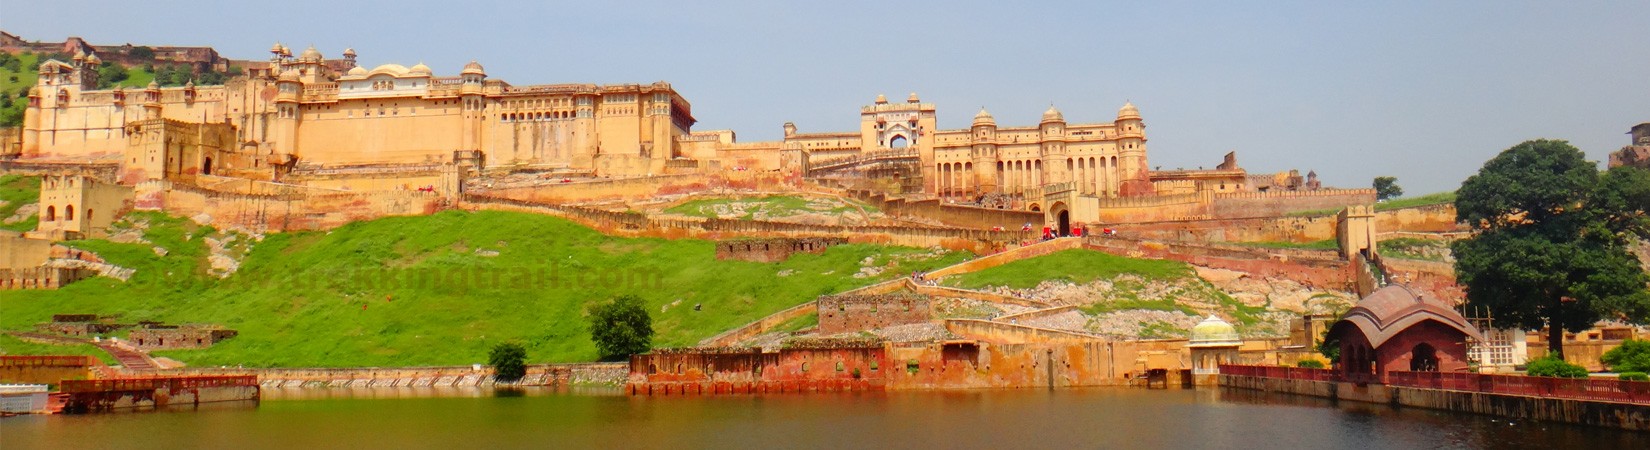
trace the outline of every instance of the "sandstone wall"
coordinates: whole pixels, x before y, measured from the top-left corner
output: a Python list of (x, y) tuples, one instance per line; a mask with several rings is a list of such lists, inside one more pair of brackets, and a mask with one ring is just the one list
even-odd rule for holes
[(1274, 217), (1283, 216), (1293, 212), (1340, 209), (1353, 205), (1370, 205), (1375, 203), (1375, 191), (1371, 189), (1326, 189), (1313, 191), (1260, 192), (1216, 194), (1210, 211), (1214, 218)]
[(1456, 223), (1456, 210), (1452, 203), (1440, 204), (1381, 211), (1375, 212), (1376, 230), (1383, 233), (1396, 231), (1411, 232), (1425, 232), (1432, 233), (1464, 231), (1463, 227)]
[(897, 325), (924, 323), (930, 319), (931, 307), (931, 299), (926, 296), (891, 294), (865, 295), (842, 294), (821, 297), (817, 300), (819, 316), (819, 335), (828, 335), (876, 329)]

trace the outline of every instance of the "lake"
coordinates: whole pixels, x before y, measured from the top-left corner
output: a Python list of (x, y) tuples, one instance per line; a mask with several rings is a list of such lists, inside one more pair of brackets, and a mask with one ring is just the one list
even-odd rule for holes
[(0, 420), (0, 436), (7, 450), (45, 448), (356, 448), (896, 448), (1267, 448), (1290, 449), (1363, 448), (1650, 448), (1647, 434), (1553, 423), (1515, 422), (1489, 417), (1237, 390), (1047, 389), (912, 392), (834, 393), (697, 397), (628, 397), (611, 390), (574, 391), (462, 389), (438, 390), (386, 389), (265, 390), (265, 400), (139, 412), (87, 415), (14, 417)]

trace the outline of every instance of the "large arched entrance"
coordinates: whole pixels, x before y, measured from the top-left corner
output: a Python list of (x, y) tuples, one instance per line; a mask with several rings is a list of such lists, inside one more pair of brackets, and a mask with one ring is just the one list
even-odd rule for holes
[(204, 159), (201, 174), (204, 175), (211, 175), (213, 168), (213, 162), (212, 158), (208, 157)]
[(1071, 234), (1071, 221), (1069, 209), (1066, 204), (1061, 201), (1050, 206), (1049, 210), (1051, 218), (1053, 219), (1057, 236), (1067, 236)]

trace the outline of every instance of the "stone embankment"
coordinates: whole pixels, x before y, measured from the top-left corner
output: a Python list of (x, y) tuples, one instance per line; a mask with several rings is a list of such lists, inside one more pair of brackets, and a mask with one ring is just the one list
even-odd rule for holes
[(189, 368), (158, 370), (156, 374), (173, 376), (255, 375), (264, 388), (320, 388), (411, 387), (483, 387), (496, 385), (565, 387), (579, 385), (617, 385), (623, 383), (627, 375), (627, 366), (623, 363), (529, 364), (526, 376), (516, 382), (501, 382), (495, 379), (492, 367), (478, 365), (383, 368)]

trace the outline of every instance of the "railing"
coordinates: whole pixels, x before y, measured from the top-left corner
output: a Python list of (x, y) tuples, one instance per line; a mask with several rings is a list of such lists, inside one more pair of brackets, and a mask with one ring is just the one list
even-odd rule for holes
[(1335, 381), (1337, 372), (1329, 369), (1321, 369), (1275, 366), (1227, 365), (1219, 365), (1220, 373), (1224, 375), (1249, 376), (1256, 377), (1319, 381)]
[(259, 386), (257, 376), (247, 375), (243, 376), (211, 376), (123, 378), (92, 380), (63, 380), (59, 390), (64, 393), (113, 392), (130, 391), (151, 391), (163, 388), (173, 391), (198, 388)]
[(99, 363), (93, 356), (44, 355), (39, 356), (0, 356), (0, 367), (88, 367)]
[(1506, 375), (1489, 375), (1469, 373), (1415, 372), (1393, 371), (1388, 373), (1388, 385), (1395, 386), (1462, 391), (1483, 393), (1643, 404), (1650, 404), (1650, 382), (1600, 379), (1576, 379)]

